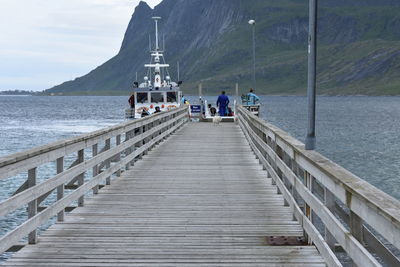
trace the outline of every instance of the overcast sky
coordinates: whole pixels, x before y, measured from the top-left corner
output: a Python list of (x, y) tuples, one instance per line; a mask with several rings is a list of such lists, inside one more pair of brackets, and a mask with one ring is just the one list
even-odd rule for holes
[[(46, 89), (63, 82), (83, 75), (105, 62), (117, 53), (122, 42), (124, 34), (132, 14), (140, 0), (0, 0), (0, 90), (12, 90), (16, 89), (36, 91)], [(152, 8), (162, 0), (145, 0)]]

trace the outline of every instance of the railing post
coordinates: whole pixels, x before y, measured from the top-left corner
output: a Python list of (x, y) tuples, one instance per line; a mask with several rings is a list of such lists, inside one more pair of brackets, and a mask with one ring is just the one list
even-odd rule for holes
[[(151, 136), (151, 140), (152, 140), (156, 137), (157, 133), (158, 132), (154, 132)], [(152, 127), (150, 128), (153, 128), (157, 126), (157, 122), (156, 124), (157, 121), (153, 121), (152, 123)], [(153, 145), (152, 144), (151, 149), (153, 149), (154, 148), (156, 144), (154, 142)]]
[[(296, 155), (294, 155), (294, 157), (292, 161), (292, 169), (296, 177), (296, 182), (300, 181), (300, 179), (302, 172), (304, 175), (304, 171), (302, 171), (300, 167), (296, 162)], [(299, 196), (297, 196), (296, 191), (296, 190), (295, 186), (292, 186), (292, 195), (296, 203), (299, 203)], [(294, 214), (293, 215), (294, 220), (296, 220), (296, 218)]]
[[(154, 133), (150, 135), (148, 139), (148, 142), (152, 142), (152, 141), (154, 138)], [(154, 128), (154, 121), (150, 123), (149, 126), (148, 130), (152, 130), (150, 129)], [(151, 145), (148, 149), (147, 151), (151, 151), (153, 147), (153, 145)]]
[[(284, 185), (285, 183), (282, 177), (282, 173), (280, 169), (277, 166), (276, 162), (274, 162), (273, 167), (278, 176), (278, 180), (279, 179), (281, 180)], [(277, 145), (275, 141), (274, 142), (274, 150), (277, 156), (277, 157), (282, 158), (282, 149)], [(277, 192), (278, 194), (282, 194), (278, 186), (277, 188)], [(288, 204), (286, 200), (284, 200), (284, 205), (287, 206)]]
[[(166, 118), (165, 116), (162, 120), (162, 123), (166, 123), (168, 120), (167, 116)], [(162, 131), (168, 131), (168, 126), (164, 126), (162, 129)], [(163, 138), (163, 140), (166, 140), (167, 138), (166, 134)]]
[[(116, 146), (119, 146), (121, 143), (121, 135), (117, 135), (116, 138)], [(118, 165), (121, 159), (121, 153), (118, 153), (116, 159), (118, 163)], [(117, 177), (120, 177), (121, 175), (121, 170), (120, 167), (116, 173)]]
[[(129, 132), (129, 139), (134, 138), (136, 136), (136, 132), (135, 129)], [(136, 148), (136, 144), (133, 144), (129, 149), (130, 153), (135, 153)], [(130, 163), (128, 163), (128, 165), (133, 166), (134, 166), (135, 162), (135, 158), (134, 157)], [(128, 167), (129, 169), (129, 166)]]
[[(159, 118), (156, 122), (156, 127), (158, 127), (162, 124), (162, 120)], [(158, 130), (155, 134), (156, 137), (160, 135), (162, 132), (161, 128), (160, 130)], [(162, 141), (160, 140), (156, 142), (156, 146), (157, 145)]]
[[(297, 178), (297, 174), (296, 171), (294, 157), (293, 159), (288, 155), (286, 153), (287, 159), (287, 165), (290, 169), (295, 175)], [(295, 186), (288, 182), (289, 189), (292, 196), (294, 200), (295, 198)]]
[[(111, 147), (111, 140), (110, 138), (106, 140), (105, 145), (105, 149), (106, 147), (105, 151), (109, 150)], [(106, 169), (110, 168), (111, 164), (111, 162), (110, 158), (108, 158), (105, 165)], [(111, 176), (110, 176), (106, 178), (106, 185), (110, 185), (111, 183)]]
[(354, 212), (350, 210), (350, 218), (349, 216), (350, 222), (350, 226), (349, 224), (351, 234), (364, 246), (365, 246), (365, 244), (363, 238), (363, 220), (356, 214)]
[[(131, 138), (131, 131), (127, 131), (129, 132), (125, 132), (125, 142), (128, 142)], [(127, 148), (124, 153), (125, 153), (125, 157), (129, 156), (129, 153), (130, 155), (132, 151), (131, 148)], [(125, 166), (125, 170), (129, 170), (131, 165), (132, 164), (128, 163)], [(132, 130), (135, 131), (135, 130), (136, 129)]]
[[(167, 130), (169, 130), (173, 127), (172, 126), (170, 122), (172, 117), (172, 115), (169, 115), (167, 118), (168, 122)], [(170, 134), (170, 133), (165, 137), (167, 138)]]
[[(274, 139), (273, 141), (271, 137), (268, 137), (269, 143), (269, 145), (273, 151), (276, 151), (276, 144)], [(271, 160), (270, 164), (273, 169), (276, 170), (276, 166), (273, 158), (272, 157), (270, 158)], [(276, 185), (275, 177), (274, 179), (271, 174), (270, 175), (272, 178), (272, 185)], [(279, 189), (277, 189), (278, 193), (279, 195)]]
[[(269, 147), (273, 149), (273, 143), (271, 137), (268, 136), (267, 139), (267, 144)], [(276, 185), (276, 181), (275, 180), (269, 172), (268, 173), (268, 177), (272, 178), (271, 179), (271, 183), (272, 185)], [(273, 166), (272, 158), (268, 155), (268, 157), (266, 157), (266, 159), (270, 166)]]
[[(335, 197), (333, 193), (329, 191), (325, 186), (324, 188), (324, 201), (327, 208), (333, 213), (334, 213), (335, 205)], [(328, 230), (326, 226), (325, 227), (325, 240), (329, 247), (334, 251), (336, 241), (334, 237)]]
[[(262, 135), (262, 139), (265, 145), (266, 144), (267, 146), (267, 136), (263, 130)], [(268, 155), (267, 151), (263, 151), (263, 153), (262, 154), (265, 160), (266, 162), (267, 160), (267, 155)], [(264, 170), (266, 170), (266, 166), (260, 162), (260, 164), (262, 164), (263, 171)]]
[[(363, 238), (363, 220), (356, 214), (351, 210), (350, 209), (349, 223), (350, 233), (359, 241), (361, 245), (365, 246), (365, 244)], [(352, 262), (352, 266), (356, 267), (358, 266), (353, 260)], [(350, 192), (346, 192), (346, 193), (348, 196), (349, 197)]]
[[(56, 164), (57, 174), (62, 173), (64, 170), (64, 157), (61, 157), (56, 160)], [(57, 201), (63, 198), (64, 196), (64, 184), (63, 184), (57, 187)], [(65, 209), (62, 209), (57, 215), (57, 221), (60, 222), (64, 221)]]
[[(163, 119), (162, 118), (158, 119), (157, 127), (158, 126), (159, 126), (163, 123)], [(161, 129), (157, 132), (157, 135), (161, 135), (163, 132), (163, 128), (159, 128)], [(162, 141), (161, 138), (158, 142), (159, 145)]]
[[(35, 168), (28, 170), (28, 188), (35, 186), (37, 181), (37, 169), (35, 166)], [(28, 219), (34, 217), (37, 213), (37, 199), (34, 200), (28, 203)], [(38, 231), (34, 230), (28, 234), (28, 243), (31, 244), (36, 244), (37, 242), (37, 232)]]
[[(309, 172), (305, 171), (304, 176), (304, 181), (305, 185), (310, 192), (312, 193), (313, 178), (311, 174)], [(307, 218), (313, 223), (312, 216), (312, 210), (310, 206), (306, 203), (305, 204), (304, 210)], [(311, 238), (307, 235), (306, 236), (308, 240), (308, 244), (312, 245), (312, 241)]]
[[(143, 131), (143, 132), (147, 132), (149, 129), (149, 124), (145, 124), (143, 128), (144, 128)], [(143, 143), (141, 144), (143, 145), (148, 143), (149, 141), (149, 139), (150, 137), (146, 138), (145, 138)], [(146, 155), (148, 154), (148, 150), (145, 150), (142, 155)]]
[[(144, 133), (144, 126), (140, 126), (139, 129), (139, 130), (138, 134), (141, 135)], [(145, 142), (143, 137), (140, 142), (139, 140), (138, 147), (139, 147), (143, 146)], [(138, 159), (142, 159), (143, 153), (141, 153), (138, 157)]]
[[(78, 151), (78, 163), (80, 163), (84, 162), (84, 149), (82, 149)], [(78, 182), (78, 187), (82, 186), (84, 183), (84, 177), (85, 173), (83, 173), (79, 175)], [(82, 195), (78, 200), (78, 205), (79, 207), (83, 207), (84, 205), (84, 195)]]
[[(92, 157), (93, 157), (97, 156), (98, 152), (98, 144), (94, 144), (93, 146), (92, 144)], [(92, 170), (92, 177), (94, 177), (98, 175), (98, 165), (95, 165)], [(98, 194), (99, 188), (99, 187), (97, 184), (93, 189), (93, 194)]]

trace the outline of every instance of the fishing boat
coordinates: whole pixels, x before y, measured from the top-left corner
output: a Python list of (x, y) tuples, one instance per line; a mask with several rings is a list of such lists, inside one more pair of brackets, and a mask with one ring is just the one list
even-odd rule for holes
[(147, 74), (144, 76), (142, 84), (135, 80), (133, 87), (134, 87), (133, 92), (134, 96), (135, 108), (126, 109), (126, 119), (134, 119), (141, 118), (147, 115), (150, 115), (156, 112), (165, 111), (177, 108), (181, 105), (182, 93), (179, 86), (183, 83), (180, 81), (176, 82), (172, 81), (168, 69), (170, 65), (166, 63), (164, 56), (165, 48), (161, 49), (159, 45), (158, 22), (162, 17), (151, 17), (155, 22), (155, 46), (153, 49), (150, 44), (151, 61), (143, 66), (147, 69)]
[(258, 100), (252, 96), (248, 94), (246, 95), (242, 95), (241, 98), (242, 102), (242, 106), (248, 110), (253, 114), (257, 116), (259, 116), (260, 110), (260, 106), (261, 106)]

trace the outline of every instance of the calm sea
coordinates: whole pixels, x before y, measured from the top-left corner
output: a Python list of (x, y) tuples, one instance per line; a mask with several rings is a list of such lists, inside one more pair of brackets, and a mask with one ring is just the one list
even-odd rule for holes
[[(395, 198), (400, 199), (400, 97), (317, 97), (317, 150), (321, 153)], [(58, 140), (75, 136), (119, 123), (124, 121), (124, 109), (128, 107), (128, 97), (41, 97), (19, 96), (0, 96), (0, 156), (6, 155)], [(262, 118), (288, 132), (303, 142), (306, 136), (307, 116), (307, 98), (301, 97), (262, 96)], [(10, 196), (19, 186), (24, 178), (20, 178), (0, 180), (0, 201)], [(4, 219), (0, 218), (0, 237), (12, 226), (19, 225), (24, 216), (20, 210), (21, 216), (11, 215)], [(210, 103), (215, 103), (215, 97), (207, 97)], [(194, 102), (195, 97), (188, 97)]]
[[(400, 199), (400, 97), (372, 97), (345, 96), (341, 97), (317, 97), (317, 150), (321, 153), (392, 196)], [(40, 97), (18, 96), (0, 96), (0, 156), (10, 154), (54, 141), (89, 132), (124, 121), (124, 110), (127, 106), (127, 97), (95, 97), (91, 96), (83, 97)], [(307, 99), (303, 97), (262, 96), (262, 118), (288, 132), (301, 141), (305, 140), (307, 121)], [(1, 186), (0, 191), (0, 200), (8, 194)], [(215, 103), (215, 97), (207, 97), (210, 103)], [(194, 102), (195, 97), (188, 97)]]

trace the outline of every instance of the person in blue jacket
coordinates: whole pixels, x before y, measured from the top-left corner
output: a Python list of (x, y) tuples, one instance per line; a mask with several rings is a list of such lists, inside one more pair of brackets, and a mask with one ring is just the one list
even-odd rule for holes
[(225, 95), (225, 91), (222, 91), (221, 95), (218, 97), (217, 102), (217, 106), (219, 109), (219, 115), (222, 116), (226, 116), (227, 112), (227, 108), (229, 103), (229, 99), (228, 96)]
[(186, 100), (187, 101), (184, 95), (182, 95), (181, 99), (181, 103), (184, 104), (186, 104)]
[(253, 89), (251, 87), (248, 94), (247, 93), (248, 104), (250, 105), (254, 105), (259, 101), (259, 97), (255, 94), (254, 93)]

